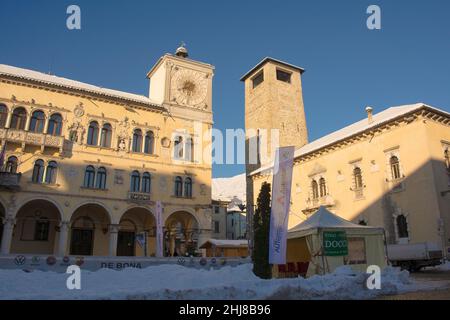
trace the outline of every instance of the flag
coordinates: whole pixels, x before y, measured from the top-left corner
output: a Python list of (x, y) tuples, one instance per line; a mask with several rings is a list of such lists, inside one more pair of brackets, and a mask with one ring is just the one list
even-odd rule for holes
[(286, 259), (287, 233), (290, 207), (291, 188), (292, 180), (293, 162), (295, 147), (282, 147), (277, 149), (273, 171), (272, 200), (270, 222), (269, 255), (269, 264), (286, 264)]
[(162, 210), (163, 210), (161, 201), (157, 201), (156, 204), (156, 257), (163, 257), (163, 241), (162, 214)]

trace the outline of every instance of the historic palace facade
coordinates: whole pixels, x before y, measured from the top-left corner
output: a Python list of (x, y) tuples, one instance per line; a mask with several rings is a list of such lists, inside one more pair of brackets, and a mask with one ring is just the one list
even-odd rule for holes
[(211, 143), (213, 66), (189, 59), (186, 48), (180, 47), (175, 55), (167, 54), (160, 58), (149, 72), (150, 92), (148, 97), (106, 89), (67, 79), (0, 64), (0, 136), (3, 164), (0, 176), (1, 254), (34, 254), (116, 256), (153, 256), (155, 252), (155, 203), (160, 200), (163, 207), (164, 255), (180, 255), (193, 252), (211, 235), (211, 159), (205, 159), (202, 151), (204, 146)]
[[(375, 115), (369, 106), (366, 110), (367, 114), (364, 119), (312, 142), (308, 142), (304, 114), (301, 81), (303, 69), (268, 57), (244, 76), (246, 106), (246, 128), (257, 132), (262, 129), (279, 129), (280, 146), (296, 146), (291, 197), (291, 212), (289, 218), (289, 228), (293, 227), (307, 218), (322, 205), (342, 217), (357, 223), (384, 227), (389, 243), (406, 243), (431, 242), (441, 246), (448, 251), (450, 247), (450, 113), (422, 103), (389, 108)], [(248, 165), (247, 203), (255, 204), (262, 182), (272, 183), (272, 162)], [(249, 140), (260, 137), (247, 136)], [(249, 205), (248, 212), (254, 208)]]

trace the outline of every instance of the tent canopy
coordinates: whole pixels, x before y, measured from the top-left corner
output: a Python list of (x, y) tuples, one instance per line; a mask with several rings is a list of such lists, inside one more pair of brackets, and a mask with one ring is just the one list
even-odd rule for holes
[(288, 238), (291, 239), (306, 236), (312, 234), (318, 233), (318, 230), (343, 229), (348, 231), (363, 234), (383, 234), (384, 230), (383, 228), (379, 228), (367, 226), (358, 225), (344, 219), (332, 213), (322, 206), (319, 210), (306, 220), (294, 227), (288, 231)]

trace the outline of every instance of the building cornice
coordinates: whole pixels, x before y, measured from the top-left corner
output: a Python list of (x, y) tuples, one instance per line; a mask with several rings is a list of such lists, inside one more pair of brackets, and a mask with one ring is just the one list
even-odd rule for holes
[(48, 82), (9, 74), (0, 73), (0, 81), (6, 83), (36, 88), (42, 90), (48, 90), (59, 93), (82, 97), (83, 98), (97, 100), (124, 106), (148, 110), (160, 113), (167, 113), (167, 110), (163, 106), (149, 102), (139, 101), (139, 100), (92, 90)]
[[(380, 134), (398, 127), (401, 125), (406, 125), (416, 121), (421, 118), (425, 120), (430, 120), (436, 122), (442, 123), (443, 125), (450, 126), (450, 115), (447, 113), (423, 104), (421, 107), (393, 118), (387, 120), (367, 129), (341, 139), (337, 140), (306, 153), (296, 156), (294, 160), (294, 165), (306, 162), (332, 152), (361, 141), (369, 139), (373, 139), (375, 135)], [(255, 178), (270, 174), (272, 167), (260, 168), (249, 175)]]

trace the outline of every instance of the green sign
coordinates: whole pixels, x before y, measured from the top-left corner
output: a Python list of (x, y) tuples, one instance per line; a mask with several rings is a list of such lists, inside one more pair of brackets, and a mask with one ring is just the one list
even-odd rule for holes
[(345, 231), (328, 231), (323, 233), (323, 250), (325, 256), (348, 256), (348, 243), (346, 233)]

